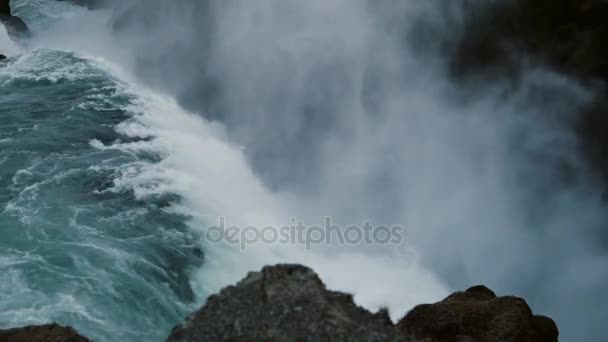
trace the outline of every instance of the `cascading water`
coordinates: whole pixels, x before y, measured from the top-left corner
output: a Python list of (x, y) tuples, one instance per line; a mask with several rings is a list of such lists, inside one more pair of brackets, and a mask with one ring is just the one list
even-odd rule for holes
[[(606, 261), (592, 234), (606, 222), (597, 190), (589, 177), (574, 177), (566, 183), (561, 176), (563, 167), (578, 176), (582, 169), (569, 115), (589, 95), (572, 81), (543, 70), (532, 70), (516, 85), (492, 85), (472, 96), (455, 88), (445, 77), (443, 56), (421, 56), (409, 41), (417, 17), (431, 18), (438, 13), (433, 6), (416, 1), (313, 0), (309, 1), (110, 1), (107, 8), (91, 11), (63, 2), (47, 0), (14, 0), (11, 5), (33, 30), (32, 38), (19, 48), (0, 31), (0, 52), (11, 57), (0, 65), (0, 273), (0, 328), (53, 321), (72, 326), (97, 341), (159, 341), (209, 294), (269, 262), (301, 262), (314, 267), (331, 288), (354, 292), (356, 302), (373, 309), (386, 305), (395, 319), (414, 304), (438, 300), (450, 291), (482, 282), (499, 291), (525, 296), (536, 310), (556, 318), (565, 340), (601, 340), (605, 335), (593, 321), (605, 317), (606, 309), (596, 305), (608, 280), (604, 270)], [(376, 224), (401, 225), (406, 229), (405, 245), (314, 246), (309, 252), (304, 246), (257, 243), (243, 250), (205, 240), (207, 229), (223, 217), (238, 227), (289, 224), (292, 217), (310, 224), (321, 224), (327, 215), (342, 227), (370, 220)]]

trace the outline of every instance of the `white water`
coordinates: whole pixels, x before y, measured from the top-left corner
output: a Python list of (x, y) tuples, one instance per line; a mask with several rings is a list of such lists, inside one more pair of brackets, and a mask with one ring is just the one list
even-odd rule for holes
[[(118, 127), (123, 132), (136, 136), (155, 136), (154, 141), (147, 145), (115, 147), (128, 149), (141, 148), (161, 153), (164, 158), (162, 163), (146, 168), (142, 174), (129, 175), (116, 181), (117, 185), (135, 188), (140, 196), (158, 192), (178, 193), (183, 199), (183, 204), (175, 210), (184, 211), (193, 217), (192, 229), (204, 231), (221, 216), (228, 218), (230, 223), (243, 227), (249, 225), (263, 227), (267, 225), (280, 226), (289, 223), (290, 217), (303, 218), (305, 214), (312, 216), (291, 194), (273, 193), (267, 189), (248, 164), (241, 148), (228, 142), (222, 125), (211, 123), (183, 109), (170, 97), (140, 85), (129, 71), (131, 63), (113, 43), (102, 12), (77, 16), (70, 14), (67, 18), (37, 34), (31, 42), (31, 47), (57, 48), (77, 51), (82, 54), (95, 57), (102, 66), (118, 78), (128, 83), (140, 99), (139, 107), (134, 110), (143, 114), (137, 120)], [(330, 288), (354, 293), (356, 302), (373, 310), (383, 307), (388, 308), (395, 319), (415, 304), (438, 300), (447, 294), (447, 288), (428, 271), (420, 266), (412, 249), (397, 250), (392, 249), (382, 252), (360, 248), (341, 251), (329, 250), (315, 252), (305, 251), (303, 246), (260, 245), (250, 246), (246, 251), (223, 245), (207, 245), (203, 248), (206, 259), (205, 264), (192, 281), (201, 299), (242, 278), (248, 271), (260, 269), (263, 265), (285, 262), (303, 263), (315, 269)], [(88, 35), (74, 35), (73, 26), (79, 26)], [(321, 210), (315, 220), (331, 214)]]
[[(132, 110), (142, 115), (116, 128), (124, 133), (133, 136), (154, 136), (154, 140), (148, 143), (124, 144), (104, 146), (92, 141), (94, 147), (154, 151), (165, 157), (159, 164), (146, 166), (142, 173), (127, 173), (115, 182), (115, 187), (132, 187), (141, 198), (153, 193), (177, 193), (184, 199), (178, 210), (186, 212), (193, 217), (192, 229), (203, 231), (220, 216), (228, 217), (230, 224), (263, 226), (288, 224), (289, 217), (301, 217), (302, 213), (293, 206), (293, 199), (287, 194), (279, 194), (269, 191), (250, 168), (241, 148), (230, 144), (221, 125), (209, 123), (200, 116), (185, 111), (170, 97), (142, 86), (120, 63), (126, 63), (111, 45), (111, 35), (103, 24), (104, 15), (84, 13), (75, 8), (75, 14), (68, 11), (64, 20), (35, 34), (34, 39), (29, 42), (28, 49), (45, 48), (72, 50), (90, 56), (98, 65), (126, 83), (125, 91), (134, 93), (140, 101)], [(395, 318), (417, 303), (436, 300), (447, 294), (447, 289), (428, 271), (419, 266), (411, 249), (372, 255), (364, 250), (311, 252), (303, 250), (303, 246), (276, 246), (261, 245), (251, 246), (245, 251), (221, 245), (205, 245), (206, 263), (192, 281), (201, 299), (227, 285), (239, 280), (249, 271), (259, 269), (264, 265), (282, 262), (296, 262), (311, 266), (318, 272), (330, 288), (353, 292), (357, 302), (370, 308), (388, 307)], [(87, 27), (87, 36), (74, 35), (73, 26)], [(393, 267), (396, 262), (402, 265), (398, 271)]]
[[(472, 104), (462, 105), (450, 97), (461, 95), (449, 85), (431, 57), (428, 61), (415, 61), (384, 34), (361, 1), (332, 1), (286, 2), (240, 2), (218, 14), (217, 39), (211, 67), (228, 90), (228, 110), (243, 123), (228, 127), (201, 118), (208, 113), (190, 113), (179, 106), (173, 97), (140, 85), (134, 68), (137, 54), (165, 53), (175, 33), (188, 42), (196, 41), (187, 19), (159, 23), (158, 31), (148, 32), (153, 50), (131, 51), (147, 45), (127, 35), (117, 43), (107, 27), (105, 12), (71, 17), (42, 32), (31, 42), (32, 46), (71, 49), (96, 58), (118, 77), (128, 83), (140, 98), (138, 120), (118, 127), (131, 135), (155, 136), (155, 140), (143, 146), (115, 146), (156, 150), (164, 156), (163, 162), (118, 180), (116, 186), (134, 187), (142, 197), (149, 191), (178, 193), (184, 200), (178, 210), (190, 213), (192, 229), (203, 231), (220, 216), (227, 217), (232, 224), (264, 226), (285, 224), (291, 216), (315, 222), (329, 214), (354, 223), (368, 217), (405, 225), (411, 247), (405, 250), (369, 248), (333, 249), (306, 253), (301, 247), (257, 245), (244, 252), (219, 245), (205, 245), (206, 263), (192, 280), (201, 298), (244, 276), (245, 272), (273, 262), (302, 262), (315, 268), (331, 288), (353, 292), (358, 303), (374, 308), (387, 305), (395, 318), (416, 303), (439, 300), (449, 291), (484, 282), (500, 292), (526, 296), (549, 314), (575, 327), (581, 322), (567, 312), (588, 310), (600, 318), (602, 311), (577, 300), (556, 302), (572, 292), (598, 294), (606, 275), (589, 269), (600, 262), (591, 252), (593, 227), (603, 218), (597, 192), (585, 181), (568, 188), (555, 181), (556, 159), (566, 159), (576, 167), (580, 166), (572, 133), (565, 125), (567, 110), (586, 98), (584, 92), (568, 80), (540, 70), (530, 70), (528, 78), (511, 91), (495, 84), (477, 93)], [(299, 105), (317, 94), (310, 89), (325, 84), (309, 81), (321, 74), (330, 81), (342, 77), (347, 81), (329, 85), (335, 107), (333, 113), (337, 122), (328, 135), (314, 135), (322, 145), (320, 156), (308, 164), (319, 185), (309, 193), (300, 189), (309, 183), (290, 184), (271, 192), (257, 172), (264, 167), (250, 163), (246, 153), (263, 145), (264, 137), (274, 138), (278, 146), (293, 127), (303, 124), (294, 119)], [(383, 80), (380, 90), (382, 104), (374, 111), (365, 107), (362, 94), (369, 72)], [(564, 93), (563, 102), (533, 104), (534, 86), (548, 85)], [(160, 73), (157, 88), (169, 77)], [(296, 148), (291, 154), (306, 153)]]
[[(241, 150), (227, 142), (222, 128), (180, 108), (173, 99), (138, 86), (135, 92), (140, 99), (139, 106), (133, 110), (142, 114), (135, 120), (122, 125), (117, 128), (127, 135), (144, 137), (155, 136), (153, 143), (135, 146), (127, 144), (113, 147), (125, 149), (145, 149), (160, 153), (165, 158), (158, 164), (149, 166), (141, 172), (115, 181), (117, 187), (123, 186), (135, 189), (140, 197), (164, 192), (181, 194), (183, 202), (176, 210), (187, 213), (193, 217), (191, 224), (192, 229), (204, 231), (221, 216), (229, 218), (231, 223), (243, 227), (249, 225), (260, 227), (271, 225), (278, 227), (289, 223), (288, 219), (296, 215), (283, 205), (287, 199), (266, 189), (249, 167)], [(206, 262), (192, 282), (203, 298), (225, 286), (241, 279), (248, 271), (260, 269), (264, 265), (279, 263), (302, 263), (315, 269), (330, 288), (354, 293), (356, 302), (373, 310), (383, 307), (389, 308), (394, 318), (398, 318), (408, 309), (421, 302), (435, 300), (444, 296), (447, 292), (446, 288), (428, 271), (419, 266), (411, 250), (394, 250), (389, 253), (374, 255), (368, 254), (365, 250), (338, 252), (331, 250), (323, 252), (304, 251), (304, 246), (258, 244), (250, 246), (244, 251), (232, 246), (208, 244), (204, 246)], [(401, 265), (399, 269), (395, 270), (395, 263)], [(125, 74), (121, 79), (129, 79)]]

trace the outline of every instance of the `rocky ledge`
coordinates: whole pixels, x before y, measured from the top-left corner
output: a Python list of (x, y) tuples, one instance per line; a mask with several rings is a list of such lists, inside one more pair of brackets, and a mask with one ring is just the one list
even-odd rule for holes
[(550, 318), (535, 315), (523, 299), (509, 296), (498, 297), (490, 290), (482, 286), (473, 287), (463, 292), (456, 292), (439, 303), (419, 305), (412, 310), (396, 324), (391, 321), (386, 310), (372, 313), (354, 304), (352, 295), (328, 290), (316, 274), (309, 268), (299, 265), (278, 265), (265, 267), (259, 272), (253, 272), (235, 286), (229, 286), (216, 295), (211, 296), (203, 307), (188, 318), (185, 323), (174, 328), (168, 340), (172, 342), (191, 341), (348, 341), (417, 341), (436, 342), (451, 341), (484, 342), (488, 341), (551, 342), (558, 340), (558, 328)]

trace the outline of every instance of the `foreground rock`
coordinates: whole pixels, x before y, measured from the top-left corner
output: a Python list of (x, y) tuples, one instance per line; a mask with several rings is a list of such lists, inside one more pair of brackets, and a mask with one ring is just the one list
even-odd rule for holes
[(0, 341), (5, 342), (90, 342), (88, 339), (81, 336), (71, 328), (60, 326), (56, 324), (50, 324), (52, 325), (34, 326), (4, 330), (0, 330)]
[(222, 340), (243, 341), (407, 341), (404, 335), (398, 332), (385, 312), (373, 314), (355, 305), (350, 295), (326, 290), (325, 286), (311, 269), (297, 265), (281, 265), (272, 267), (266, 267), (260, 272), (253, 272), (235, 286), (229, 286), (216, 295), (210, 297), (204, 307), (193, 315), (182, 325), (175, 328), (168, 341), (218, 341)]
[(220, 340), (241, 341), (412, 341), (442, 342), (454, 341), (553, 342), (558, 340), (558, 331), (554, 322), (548, 318), (534, 315), (524, 300), (516, 297), (497, 297), (489, 289), (479, 286), (452, 295), (439, 303), (422, 305), (415, 308), (396, 325), (392, 323), (385, 311), (373, 314), (355, 305), (351, 295), (327, 290), (319, 278), (311, 269), (298, 265), (279, 265), (271, 267), (266, 267), (260, 272), (253, 272), (235, 286), (229, 286), (216, 295), (210, 297), (204, 307), (189, 317), (185, 323), (175, 328), (169, 338), (169, 342), (190, 341), (216, 341)]
[(29, 34), (29, 30), (27, 26), (23, 20), (16, 16), (12, 15), (10, 4), (10, 0), (0, 0), (0, 23), (4, 25), (7, 29), (8, 33), (13, 37), (18, 37), (25, 36)]
[(542, 316), (535, 316), (524, 300), (520, 298), (508, 296), (498, 297), (488, 288), (481, 286), (475, 286), (463, 292), (454, 293), (439, 303), (420, 305), (413, 309), (398, 323), (398, 327), (405, 333), (420, 339), (425, 338), (429, 341), (513, 341), (523, 342), (550, 342), (557, 341), (559, 333), (556, 325), (550, 318)]
[(449, 56), (451, 72), (457, 81), (482, 80), (481, 85), (499, 78), (513, 78), (525, 73), (528, 65), (542, 65), (575, 78), (597, 92), (597, 98), (572, 116), (578, 118), (576, 130), (582, 144), (583, 152), (603, 176), (608, 188), (608, 133), (608, 101), (606, 96), (608, 92), (608, 34), (608, 0), (526, 0), (490, 1), (460, 0), (465, 7), (466, 18), (463, 32), (456, 39), (449, 34), (448, 51), (441, 52)]

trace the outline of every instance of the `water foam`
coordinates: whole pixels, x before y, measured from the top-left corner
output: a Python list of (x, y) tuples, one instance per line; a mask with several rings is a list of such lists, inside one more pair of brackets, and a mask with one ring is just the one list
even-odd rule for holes
[[(145, 164), (126, 170), (114, 182), (114, 189), (130, 188), (141, 199), (163, 193), (180, 195), (182, 201), (174, 204), (173, 210), (189, 215), (191, 228), (204, 236), (207, 230), (220, 216), (229, 218), (231, 223), (243, 227), (250, 225), (261, 227), (270, 225), (277, 227), (289, 224), (289, 218), (298, 215), (288, 205), (289, 195), (271, 192), (252, 171), (241, 148), (228, 141), (223, 128), (183, 109), (170, 97), (139, 85), (117, 67), (105, 64), (106, 68), (123, 80), (127, 80), (135, 100), (128, 110), (135, 113), (134, 118), (117, 126), (118, 132), (133, 137), (152, 137), (151, 140), (134, 143), (117, 143), (106, 146), (97, 141), (90, 142), (97, 149), (119, 149), (126, 152), (153, 151), (162, 157), (161, 162)], [(439, 299), (447, 293), (446, 288), (429, 272), (419, 265), (412, 250), (394, 250), (390, 253), (373, 253), (363, 248), (345, 251), (332, 250), (308, 251), (303, 246), (261, 244), (250, 246), (244, 251), (232, 246), (211, 244), (203, 238), (205, 263), (192, 280), (201, 300), (225, 286), (235, 282), (249, 271), (258, 269), (267, 264), (282, 263), (302, 263), (314, 268), (330, 288), (354, 293), (356, 302), (371, 309), (388, 307), (394, 319), (419, 302)], [(400, 263), (400, 268), (395, 270), (394, 263)]]
[[(133, 119), (118, 125), (117, 130), (131, 137), (146, 137), (146, 143), (90, 141), (95, 149), (116, 149), (129, 153), (156, 153), (163, 158), (159, 163), (140, 162), (124, 166), (110, 191), (132, 189), (140, 200), (163, 194), (178, 194), (183, 198), (168, 209), (189, 215), (192, 230), (202, 233), (222, 215), (237, 225), (283, 225), (291, 215), (313, 217), (320, 213), (358, 214), (372, 212), (378, 217), (402, 221), (413, 230), (412, 237), (423, 256), (418, 261), (415, 251), (375, 251), (371, 248), (306, 252), (299, 246), (255, 245), (243, 252), (228, 246), (205, 244), (206, 263), (192, 279), (202, 298), (264, 264), (279, 262), (302, 262), (315, 268), (331, 288), (355, 292), (355, 300), (369, 307), (390, 306), (394, 318), (413, 304), (440, 299), (447, 291), (429, 270), (443, 275), (459, 288), (478, 281), (511, 293), (518, 291), (543, 305), (543, 295), (554, 300), (575, 289), (602, 283), (589, 273), (562, 279), (562, 265), (569, 271), (586, 262), (590, 243), (587, 234), (601, 219), (596, 193), (585, 185), (568, 187), (556, 180), (557, 159), (572, 159), (573, 170), (578, 168), (575, 143), (561, 116), (580, 101), (580, 94), (570, 82), (545, 72), (530, 72), (516, 89), (483, 89), (472, 106), (449, 100), (449, 96), (462, 97), (433, 72), (433, 63), (416, 63), (397, 41), (404, 37), (393, 32), (403, 28), (386, 27), (387, 32), (363, 1), (337, 1), (281, 2), (236, 2), (218, 12), (217, 42), (210, 67), (226, 89), (225, 100), (237, 123), (232, 127), (211, 123), (181, 108), (173, 97), (137, 85), (130, 73), (132, 64), (124, 63), (123, 57), (158, 57), (161, 62), (159, 83), (179, 84), (178, 91), (184, 78), (201, 76), (188, 65), (175, 67), (181, 56), (172, 49), (173, 32), (183, 33), (187, 47), (200, 38), (199, 26), (187, 27), (187, 18), (168, 16), (152, 28), (163, 32), (140, 32), (135, 39), (126, 33), (120, 38), (134, 46), (149, 38), (151, 49), (133, 52), (107, 38), (112, 35), (95, 26), (103, 22), (100, 15), (90, 26), (87, 18), (73, 18), (42, 34), (34, 44), (72, 49), (89, 56), (103, 56), (130, 71), (120, 73), (114, 65), (102, 66), (127, 83), (135, 102), (128, 110), (136, 113)], [(310, 139), (323, 142), (321, 158), (306, 160), (319, 171), (320, 195), (270, 191), (253, 170), (246, 153), (254, 148), (273, 153), (263, 142), (278, 141), (309, 121), (298, 121), (299, 108), (318, 101), (321, 113), (330, 113), (334, 131), (312, 125)], [(569, 103), (530, 101), (536, 89), (550, 84), (562, 90)], [(278, 149), (289, 155), (307, 151), (294, 142)], [(554, 305), (551, 314), (563, 313), (564, 321), (572, 321), (565, 306)], [(73, 34), (73, 27), (87, 28), (87, 36)], [(414, 2), (396, 6), (395, 14)], [(250, 143), (241, 148), (233, 139)], [(318, 89), (331, 91), (326, 98)], [(186, 55), (202, 52), (186, 50)], [(575, 233), (570, 229), (585, 226)]]

